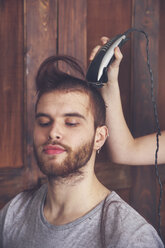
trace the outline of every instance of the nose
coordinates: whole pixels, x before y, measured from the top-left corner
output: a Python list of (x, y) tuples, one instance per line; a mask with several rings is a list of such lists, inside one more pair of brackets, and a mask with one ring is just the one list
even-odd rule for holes
[(48, 140), (61, 140), (62, 136), (62, 133), (59, 126), (56, 125), (58, 124), (54, 124), (51, 128), (48, 135)]

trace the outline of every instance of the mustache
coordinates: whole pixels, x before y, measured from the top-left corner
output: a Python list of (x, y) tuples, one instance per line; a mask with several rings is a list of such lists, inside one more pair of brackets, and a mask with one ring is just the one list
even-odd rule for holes
[(69, 146), (57, 141), (50, 141), (52, 140), (45, 142), (43, 146), (43, 147), (49, 145), (58, 145), (62, 147), (67, 151), (71, 151), (71, 148)]

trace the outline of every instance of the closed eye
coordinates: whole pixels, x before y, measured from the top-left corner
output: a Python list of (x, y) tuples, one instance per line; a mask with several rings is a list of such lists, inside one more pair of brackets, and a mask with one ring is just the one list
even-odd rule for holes
[(36, 123), (41, 127), (46, 127), (51, 125), (53, 120), (48, 116), (47, 115), (42, 113), (38, 113), (36, 116)]
[(73, 127), (77, 126), (78, 125), (80, 124), (77, 122), (75, 123), (69, 122), (64, 123), (68, 126)]
[(50, 123), (52, 122), (38, 122), (38, 125), (42, 127), (46, 127), (52, 124)]

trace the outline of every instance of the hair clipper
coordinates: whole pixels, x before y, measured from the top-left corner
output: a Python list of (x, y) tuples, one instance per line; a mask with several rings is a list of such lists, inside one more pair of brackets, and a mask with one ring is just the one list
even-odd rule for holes
[(93, 84), (98, 87), (102, 87), (108, 80), (107, 74), (107, 70), (109, 66), (114, 60), (115, 59), (114, 52), (115, 47), (119, 46), (117, 47), (121, 48), (124, 45), (129, 38), (128, 39), (125, 33), (116, 36), (112, 39), (107, 42), (106, 44), (101, 47), (90, 64), (88, 68), (86, 76), (86, 80), (90, 83)]

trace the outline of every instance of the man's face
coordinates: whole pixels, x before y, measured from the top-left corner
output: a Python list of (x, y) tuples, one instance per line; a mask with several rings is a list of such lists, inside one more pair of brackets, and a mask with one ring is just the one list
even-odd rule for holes
[(34, 132), (34, 146), (39, 166), (42, 172), (49, 177), (65, 177), (71, 174), (79, 171), (79, 169), (86, 165), (89, 161), (93, 152), (94, 141), (95, 137), (94, 122), (94, 118), (90, 107), (89, 96), (80, 92), (68, 92), (54, 91), (52, 92), (43, 94), (38, 102)]

